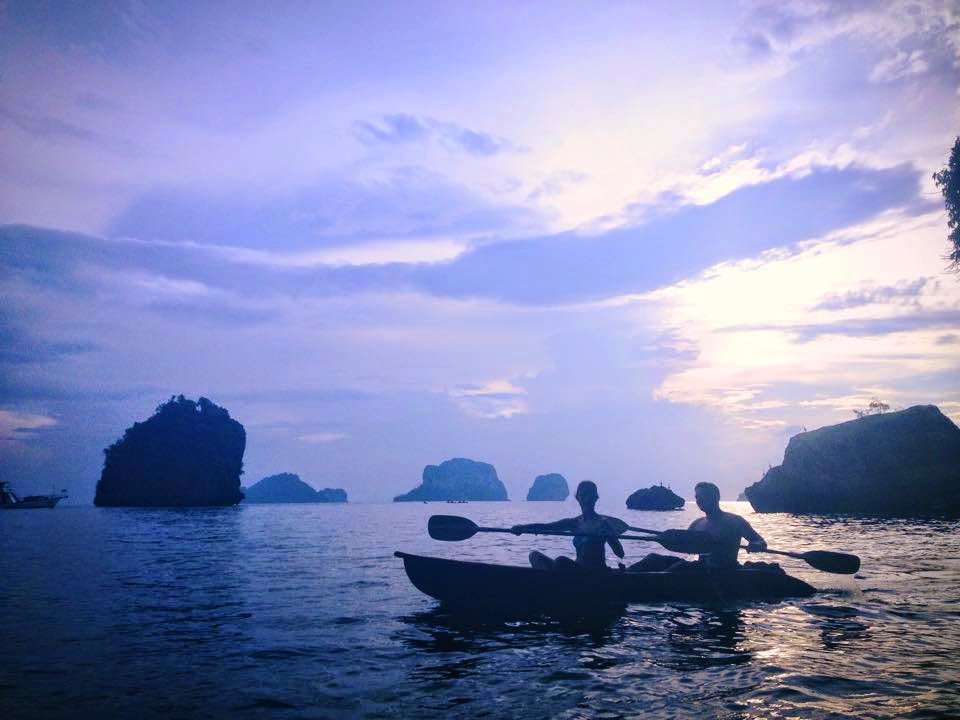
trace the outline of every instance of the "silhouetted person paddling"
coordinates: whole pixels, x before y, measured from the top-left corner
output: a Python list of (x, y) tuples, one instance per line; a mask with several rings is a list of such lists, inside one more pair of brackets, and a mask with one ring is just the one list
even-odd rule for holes
[(674, 556), (652, 553), (630, 567), (633, 571), (650, 571), (679, 570), (692, 566), (706, 566), (710, 568), (736, 568), (741, 538), (748, 541), (747, 552), (763, 552), (767, 546), (766, 542), (743, 517), (720, 509), (720, 490), (715, 484), (708, 482), (700, 482), (695, 487), (695, 497), (697, 506), (704, 512), (705, 516), (694, 521), (687, 529), (703, 532), (709, 535), (716, 544), (716, 549), (708, 554), (701, 554), (697, 563), (693, 563)]
[[(575, 495), (581, 509), (581, 515), (577, 517), (544, 524), (525, 524), (512, 526), (511, 530), (517, 534), (544, 532), (574, 532), (573, 544), (576, 550), (576, 561), (564, 556), (553, 559), (538, 551), (532, 551), (528, 557), (533, 568), (552, 569), (560, 567), (606, 568), (606, 545), (608, 544), (618, 558), (624, 558), (624, 550), (620, 542), (615, 536), (619, 534), (617, 524), (624, 526), (623, 521), (598, 514), (595, 509), (599, 496), (596, 484), (591, 481), (582, 481), (578, 486)], [(587, 535), (605, 534), (612, 536), (608, 538), (592, 537)]]

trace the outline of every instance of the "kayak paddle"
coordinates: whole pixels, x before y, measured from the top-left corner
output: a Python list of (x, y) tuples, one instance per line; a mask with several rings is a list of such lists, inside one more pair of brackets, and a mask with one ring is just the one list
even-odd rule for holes
[[(860, 559), (857, 555), (830, 551), (820, 551), (816, 550), (799, 553), (766, 549), (764, 552), (781, 555), (803, 560), (816, 569), (829, 573), (853, 575), (860, 569)], [(618, 519), (612, 519), (616, 521), (613, 525), (622, 532), (629, 530), (638, 532), (651, 533), (659, 536), (665, 533), (699, 532), (677, 530), (657, 531), (631, 526)], [(707, 545), (710, 541), (708, 535), (704, 534), (700, 542)], [(684, 550), (679, 550), (663, 545), (668, 549), (678, 552), (688, 552)], [(690, 551), (693, 552), (709, 552), (708, 548), (701, 551)], [(747, 545), (740, 548), (747, 549)]]
[[(800, 553), (767, 549), (763, 552), (791, 557), (803, 560), (816, 569), (830, 573), (851, 575), (856, 573), (860, 567), (860, 559), (857, 555), (830, 551), (814, 550)], [(748, 546), (741, 546), (742, 550)]]
[[(706, 534), (695, 531), (675, 530), (667, 530), (650, 536), (611, 535), (576, 533), (560, 531), (533, 532), (528, 534), (574, 537), (576, 535), (609, 539), (652, 541), (661, 544), (665, 549), (681, 553), (696, 554), (708, 552), (713, 546), (713, 541)], [(428, 533), (432, 539), (444, 541), (457, 541), (469, 539), (479, 532), (489, 532), (519, 534), (508, 528), (481, 527), (469, 519), (457, 516), (435, 515), (428, 519)]]

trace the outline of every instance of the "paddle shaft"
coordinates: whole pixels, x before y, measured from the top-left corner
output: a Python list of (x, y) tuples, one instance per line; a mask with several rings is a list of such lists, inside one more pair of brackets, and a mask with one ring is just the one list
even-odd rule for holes
[(583, 533), (576, 533), (561, 531), (523, 531), (518, 533), (506, 528), (477, 527), (476, 532), (508, 533), (517, 535), (522, 534), (544, 535), (566, 537), (587, 537), (608, 540), (612, 539), (621, 540), (626, 540), (657, 541), (656, 537), (617, 535), (610, 535)]
[[(795, 558), (801, 560), (805, 559), (802, 553), (769, 549), (762, 550), (762, 552)], [(741, 545), (739, 549), (747, 550), (749, 546), (745, 545)]]

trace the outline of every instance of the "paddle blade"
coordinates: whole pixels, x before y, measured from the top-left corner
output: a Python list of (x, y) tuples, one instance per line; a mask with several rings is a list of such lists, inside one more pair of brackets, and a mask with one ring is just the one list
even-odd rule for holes
[(672, 529), (659, 532), (654, 539), (666, 549), (674, 552), (690, 554), (699, 554), (708, 553), (715, 549), (715, 542), (708, 534), (701, 531)]
[(462, 517), (445, 515), (432, 515), (428, 521), (428, 534), (432, 539), (444, 541), (459, 541), (469, 539), (477, 533), (479, 527), (471, 520)]
[(811, 566), (819, 570), (831, 573), (853, 575), (860, 569), (860, 559), (857, 555), (827, 551), (808, 551), (801, 554), (802, 558)]

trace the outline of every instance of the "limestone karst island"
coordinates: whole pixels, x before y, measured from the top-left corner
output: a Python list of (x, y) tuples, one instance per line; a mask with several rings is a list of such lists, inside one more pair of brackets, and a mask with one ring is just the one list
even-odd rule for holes
[(558, 473), (548, 473), (550, 474), (539, 475), (536, 477), (526, 496), (526, 501), (563, 501), (567, 499), (570, 493), (566, 478), (562, 475)]
[(901, 411), (874, 414), (796, 435), (790, 438), (781, 464), (768, 470), (760, 481), (746, 488), (745, 495), (757, 512), (824, 513), (845, 513), (899, 516), (938, 514), (960, 516), (960, 429), (935, 406), (913, 406)]
[(158, 507), (187, 506), (229, 506), (241, 502), (240, 482), (246, 439), (244, 427), (230, 416), (228, 411), (203, 397), (194, 402), (180, 395), (160, 405), (153, 416), (142, 422), (136, 422), (124, 432), (122, 437), (104, 451), (104, 462), (94, 501), (97, 506), (147, 506)]
[(248, 488), (241, 488), (246, 503), (343, 503), (347, 502), (347, 494), (345, 490), (338, 488), (325, 488), (318, 491), (302, 480), (296, 473), (278, 473), (264, 478)]
[(505, 487), (498, 477), (495, 468), (491, 464), (463, 458), (454, 458), (443, 462), (439, 465), (427, 465), (423, 471), (421, 484), (407, 493), (395, 497), (393, 502), (432, 501), (505, 501), (509, 499)]

